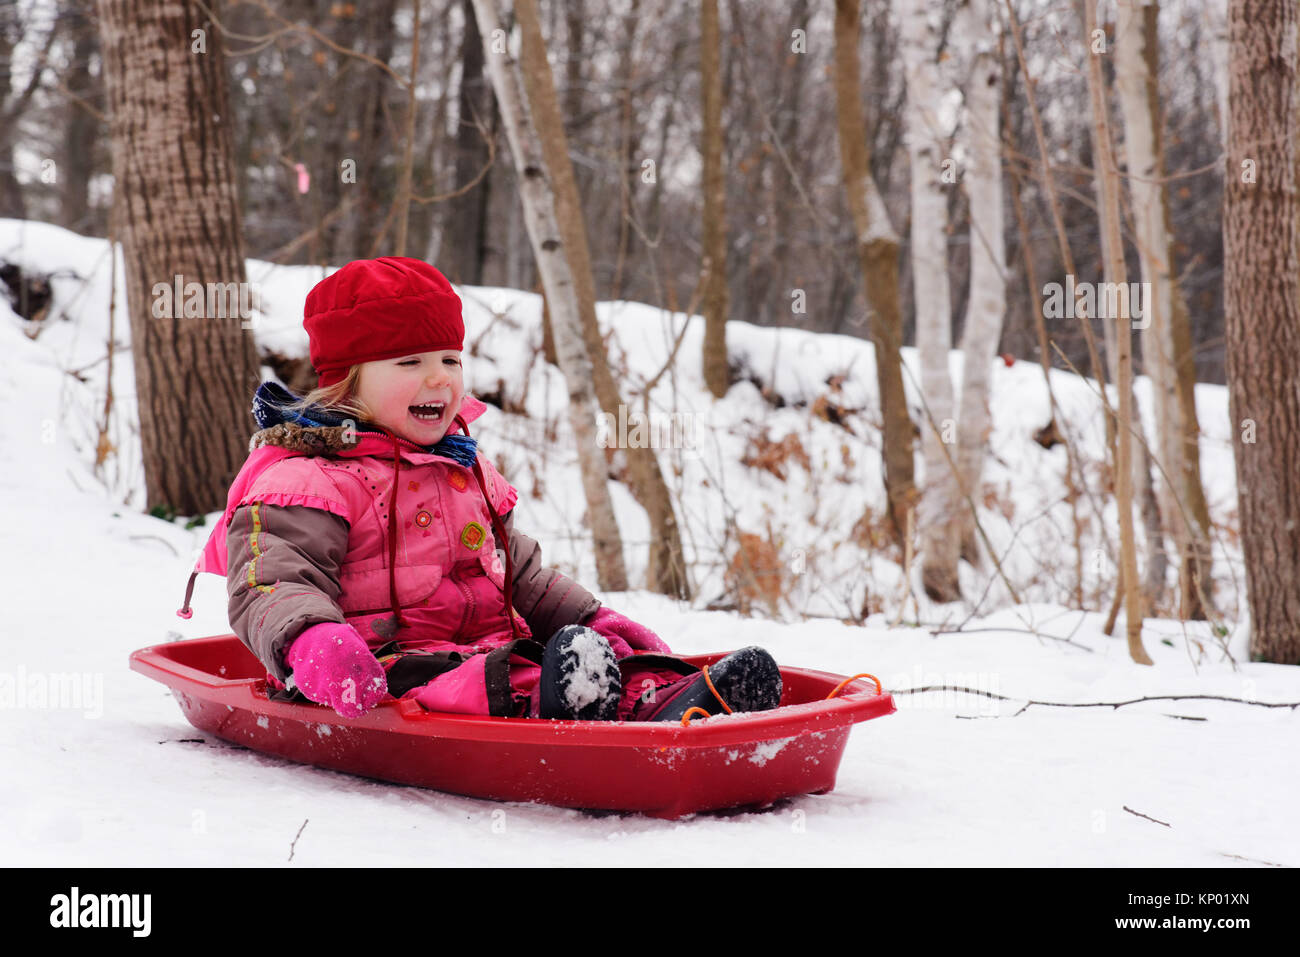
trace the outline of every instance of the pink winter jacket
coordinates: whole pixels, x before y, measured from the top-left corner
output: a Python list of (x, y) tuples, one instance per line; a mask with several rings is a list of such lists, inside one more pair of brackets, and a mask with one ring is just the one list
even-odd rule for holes
[[(211, 540), (198, 569), (226, 573), (231, 628), (279, 681), (289, 674), (282, 658), (286, 645), (312, 623), (347, 621), (376, 649), (393, 639), (426, 649), (482, 650), (530, 635), (543, 643), (559, 627), (588, 619), (601, 605), (589, 592), (556, 571), (542, 567), (538, 544), (512, 527), (517, 492), (482, 455), (478, 458), (489, 500), (485, 501), (473, 471), (450, 459), (400, 442), (400, 468), (395, 470), (393, 440), (380, 434), (284, 423), (255, 434), (252, 454), (234, 483), (226, 513), (224, 542)], [(514, 629), (506, 616), (504, 563), (493, 530), (488, 503), (504, 521), (513, 569)]]

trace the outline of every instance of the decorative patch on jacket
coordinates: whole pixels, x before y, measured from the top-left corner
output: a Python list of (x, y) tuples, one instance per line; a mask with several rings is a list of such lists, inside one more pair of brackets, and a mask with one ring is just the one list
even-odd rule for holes
[(397, 632), (397, 623), (395, 618), (391, 617), (373, 619), (370, 623), (370, 628), (377, 636), (387, 639), (391, 639)]
[(462, 471), (450, 471), (448, 478), (449, 484), (458, 491), (465, 491), (468, 485), (468, 480)]
[(357, 429), (348, 426), (326, 427), (305, 427), (291, 423), (281, 423), (254, 433), (250, 441), (249, 452), (263, 446), (274, 446), (309, 455), (326, 455), (354, 448), (360, 439)]
[(485, 528), (479, 523), (475, 521), (471, 521), (464, 526), (461, 535), (461, 541), (467, 548), (477, 551), (482, 545), (486, 536)]

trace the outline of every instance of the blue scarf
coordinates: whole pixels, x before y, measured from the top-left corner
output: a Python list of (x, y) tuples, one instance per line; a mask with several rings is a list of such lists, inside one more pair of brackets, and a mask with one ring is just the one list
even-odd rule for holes
[[(300, 398), (273, 381), (267, 381), (260, 385), (253, 399), (252, 413), (260, 428), (268, 428), (278, 424), (291, 423), (306, 427), (342, 427), (352, 421), (348, 416), (315, 404), (300, 413), (288, 407)], [(476, 440), (464, 434), (448, 432), (436, 445), (422, 447), (426, 452), (449, 458), (468, 468), (472, 468), (477, 457)], [(385, 433), (372, 423), (354, 423), (358, 432)]]

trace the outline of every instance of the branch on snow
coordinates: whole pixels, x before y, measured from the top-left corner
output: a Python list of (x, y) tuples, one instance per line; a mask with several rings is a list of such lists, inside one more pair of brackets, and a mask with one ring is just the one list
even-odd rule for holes
[[(1145, 696), (1124, 701), (1106, 702), (1057, 702), (1029, 700), (1012, 716), (1017, 716), (1032, 706), (1073, 708), (1106, 707), (1117, 709), (1124, 706), (1142, 702), (1168, 700), (1212, 700), (1239, 703), (1270, 708), (1283, 707), (1293, 709), (1300, 707), (1300, 702), (1265, 702), (1218, 695), (1196, 694), (1192, 695), (1163, 695)], [(972, 694), (1002, 701), (1024, 700), (983, 690), (953, 685), (928, 685), (920, 688), (910, 688), (888, 691), (893, 696), (943, 691)]]

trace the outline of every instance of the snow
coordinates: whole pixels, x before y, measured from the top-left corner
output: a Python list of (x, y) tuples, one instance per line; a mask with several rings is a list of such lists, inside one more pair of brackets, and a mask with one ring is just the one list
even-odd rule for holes
[(577, 714), (594, 702), (605, 700), (609, 695), (617, 672), (612, 652), (607, 642), (598, 632), (585, 628), (578, 631), (571, 640), (569, 648), (573, 657), (566, 660), (566, 667), (562, 670), (568, 674), (565, 685), (565, 701), (570, 713)]
[[(125, 313), (118, 302), (111, 439), (119, 449), (96, 474), (93, 451), (103, 400), (109, 290), (105, 243), (39, 224), (0, 221), (0, 257), (57, 270), (55, 317), (34, 341), (0, 300), (0, 405), (14, 411), (0, 422), (0, 517), (8, 546), (0, 554), (6, 609), (0, 695), (0, 825), (0, 859), (13, 866), (283, 866), (298, 866), (465, 865), (823, 865), (865, 860), (880, 866), (1046, 865), (1195, 867), (1300, 866), (1300, 828), (1292, 811), (1300, 770), (1286, 758), (1300, 729), (1295, 710), (1212, 700), (1157, 700), (1115, 707), (1049, 707), (1165, 695), (1213, 695), (1267, 702), (1300, 702), (1300, 670), (1248, 661), (1226, 391), (1198, 385), (1207, 496), (1220, 533), (1215, 554), (1227, 638), (1203, 624), (1148, 618), (1142, 636), (1155, 667), (1133, 665), (1122, 638), (1102, 634), (1100, 613), (1072, 609), (1071, 515), (1063, 499), (1064, 450), (1043, 450), (1029, 438), (1048, 418), (1042, 372), (1030, 363), (993, 367), (993, 452), (985, 477), (996, 501), (979, 512), (1023, 601), (1013, 605), (992, 570), (962, 567), (967, 606), (913, 604), (893, 551), (850, 541), (849, 528), (866, 507), (882, 509), (872, 349), (856, 338), (729, 324), (729, 350), (787, 402), (773, 409), (747, 381), (714, 403), (701, 386), (699, 318), (690, 321), (675, 377), (666, 374), (651, 394), (651, 410), (694, 412), (698, 447), (661, 451), (667, 480), (684, 498), (688, 557), (715, 555), (731, 528), (771, 530), (785, 557), (805, 563), (777, 617), (751, 618), (704, 607), (721, 591), (721, 570), (702, 570), (693, 605), (643, 591), (596, 595), (689, 655), (759, 645), (783, 664), (839, 673), (873, 672), (896, 697), (898, 713), (858, 725), (849, 737), (834, 792), (784, 801), (763, 812), (697, 815), (680, 821), (486, 801), (382, 783), (278, 760), (195, 731), (167, 689), (127, 669), (128, 653), (148, 644), (228, 632), (224, 581), (201, 575), (188, 622), (174, 616), (206, 531), (145, 516)], [(538, 333), (538, 298), (515, 290), (465, 289), (471, 388), (493, 391), (499, 378), (532, 419), (487, 411), (474, 433), (520, 491), (518, 524), (541, 542), (546, 560), (593, 587), (595, 578), (567, 424), (564, 383), (540, 362), (524, 377)], [(686, 317), (618, 301), (599, 307), (625, 396), (656, 372)], [(306, 350), (294, 313), (320, 270), (249, 263), (268, 312), (255, 329), (260, 341)], [(1114, 510), (1087, 471), (1084, 598), (1094, 610), (1113, 582)], [(1105, 435), (1090, 383), (1053, 373), (1061, 415), (1090, 470)], [(753, 430), (801, 436), (813, 468), (788, 462), (787, 480), (739, 464)], [(619, 483), (611, 483), (633, 581), (644, 570), (645, 516)], [(834, 401), (849, 410), (850, 431), (811, 414), (830, 373), (848, 373)], [(869, 593), (881, 608), (860, 627), (838, 620)], [(909, 689), (946, 685), (973, 688), (1011, 701), (954, 691), (907, 694)], [(773, 757), (760, 748), (737, 755), (740, 763)], [(542, 421), (555, 424), (555, 442), (543, 438)], [(1148, 382), (1137, 389), (1149, 417)]]

